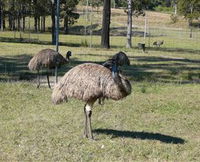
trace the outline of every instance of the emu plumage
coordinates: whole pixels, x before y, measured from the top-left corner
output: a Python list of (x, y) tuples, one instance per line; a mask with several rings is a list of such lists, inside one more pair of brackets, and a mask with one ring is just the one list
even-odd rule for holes
[(91, 119), (92, 109), (94, 102), (98, 99), (103, 97), (108, 98), (115, 100), (119, 100), (125, 97), (131, 93), (131, 85), (127, 78), (117, 73), (113, 74), (113, 72), (107, 68), (101, 65), (92, 63), (86, 63), (77, 66), (68, 71), (60, 80), (55, 86), (53, 90), (52, 97), (52, 101), (55, 105), (65, 101), (69, 98), (75, 98), (87, 102), (84, 108), (85, 116), (85, 128), (84, 135), (89, 138), (93, 138), (91, 127)]
[[(43, 67), (49, 69), (53, 69), (58, 68), (62, 65), (67, 63), (69, 60), (70, 55), (71, 57), (71, 53), (69, 50), (67, 53), (66, 58), (65, 58), (59, 53), (52, 49), (44, 49), (40, 51), (29, 61), (28, 68), (32, 71), (37, 70), (38, 76), (38, 83), (37, 88), (39, 88), (40, 84), (40, 79), (39, 72)], [(47, 78), (49, 89), (50, 87), (48, 71), (47, 73)]]

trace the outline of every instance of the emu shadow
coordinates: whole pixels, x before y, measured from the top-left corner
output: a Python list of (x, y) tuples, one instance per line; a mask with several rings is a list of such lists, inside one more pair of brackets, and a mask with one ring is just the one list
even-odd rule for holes
[(181, 138), (177, 137), (175, 137), (158, 133), (142, 132), (128, 131), (124, 131), (109, 129), (95, 129), (94, 132), (98, 134), (100, 134), (113, 135), (115, 139), (116, 138), (121, 137), (137, 139), (148, 140), (155, 140), (160, 141), (164, 143), (179, 144), (184, 144), (185, 142), (185, 140)]

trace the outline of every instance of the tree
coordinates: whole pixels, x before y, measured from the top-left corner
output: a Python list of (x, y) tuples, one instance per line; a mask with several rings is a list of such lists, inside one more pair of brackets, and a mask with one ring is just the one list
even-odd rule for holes
[(192, 23), (194, 19), (199, 19), (200, 17), (200, 1), (198, 0), (179, 0), (178, 3), (178, 7), (180, 14), (184, 15), (185, 18), (188, 19), (188, 23), (190, 28), (190, 37), (192, 37)]
[(127, 43), (126, 47), (129, 48), (133, 47), (132, 46), (132, 39), (131, 41), (132, 35), (132, 0), (127, 0), (128, 2), (128, 9), (127, 13), (128, 17), (127, 24)]
[(125, 10), (125, 11), (127, 14), (127, 42), (126, 46), (127, 48), (131, 48), (132, 46), (132, 42), (131, 44), (132, 40), (132, 16), (138, 16), (143, 14), (144, 16), (144, 10), (147, 6), (148, 2), (148, 0), (127, 0), (127, 6)]
[(178, 4), (179, 12), (183, 15), (190, 21), (194, 19), (198, 19), (200, 16), (200, 1), (198, 0), (178, 0)]
[(104, 0), (103, 9), (103, 13), (102, 26), (101, 41), (101, 46), (104, 48), (110, 48), (110, 38), (109, 40), (110, 35), (109, 37), (110, 31), (110, 24), (111, 8), (111, 0)]
[(76, 6), (79, 2), (79, 0), (65, 0), (61, 1), (62, 5), (61, 6), (61, 18), (63, 18), (64, 26), (64, 33), (67, 34), (68, 32), (69, 25), (70, 25), (74, 24), (77, 19), (79, 18), (79, 14), (74, 12)]

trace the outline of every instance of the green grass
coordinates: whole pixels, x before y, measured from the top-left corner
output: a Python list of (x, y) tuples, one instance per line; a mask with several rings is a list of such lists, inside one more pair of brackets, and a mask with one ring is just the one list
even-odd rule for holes
[[(157, 84), (145, 82), (138, 83), (134, 82), (132, 84), (134, 90), (132, 94), (125, 99), (117, 102), (109, 100), (102, 106), (96, 104), (93, 111), (92, 122), (94, 134), (96, 140), (92, 141), (82, 138), (83, 128), (83, 107), (84, 103), (76, 100), (71, 100), (67, 103), (55, 106), (50, 101), (51, 90), (47, 88), (36, 89), (35, 86), (27, 82), (22, 82), (6, 83), (2, 82), (0, 85), (0, 121), (1, 125), (0, 130), (0, 141), (1, 145), (0, 152), (0, 161), (82, 161), (130, 161), (134, 160), (141, 161), (199, 161), (199, 135), (200, 131), (199, 126), (199, 96), (199, 85), (195, 84), (184, 85), (172, 84)], [(146, 89), (146, 93), (142, 92), (143, 85)]]
[[(82, 138), (83, 130), (83, 121), (84, 117), (83, 110), (84, 103), (73, 99), (68, 102), (56, 106), (51, 103), (51, 90), (46, 86), (42, 85), (40, 89), (36, 89), (35, 81), (36, 75), (28, 70), (27, 65), (32, 56), (42, 49), (47, 48), (56, 48), (50, 44), (51, 38), (50, 33), (38, 34), (30, 34), (34, 40), (29, 41), (29, 34), (23, 34), (24, 41), (19, 39), (19, 32), (15, 36), (10, 32), (1, 32), (0, 55), (0, 150), (0, 161), (199, 161), (200, 157), (200, 123), (199, 119), (200, 111), (200, 87), (199, 83), (200, 79), (200, 57), (199, 34), (197, 30), (194, 39), (188, 39), (188, 33), (172, 30), (159, 31), (155, 29), (151, 31), (154, 36), (146, 39), (147, 49), (145, 54), (137, 48), (137, 43), (143, 42), (143, 37), (137, 36), (133, 38), (134, 49), (125, 49), (126, 38), (122, 36), (111, 36), (111, 49), (108, 50), (100, 48), (100, 36), (92, 36), (92, 48), (82, 46), (85, 40), (90, 43), (91, 37), (78, 35), (60, 35), (60, 51), (63, 55), (70, 49), (73, 53), (70, 63), (62, 67), (59, 71), (59, 76), (63, 76), (69, 69), (79, 64), (86, 62), (90, 62), (101, 63), (119, 51), (125, 51), (131, 60), (131, 66), (123, 68), (123, 72), (131, 81), (133, 89), (132, 94), (123, 100), (117, 101), (107, 100), (104, 106), (95, 104), (92, 119), (93, 132), (96, 140), (93, 141)], [(159, 48), (152, 47), (152, 43), (157, 40), (165, 40), (164, 45)], [(42, 74), (45, 76), (45, 69)], [(81, 25), (81, 20), (77, 25)]]

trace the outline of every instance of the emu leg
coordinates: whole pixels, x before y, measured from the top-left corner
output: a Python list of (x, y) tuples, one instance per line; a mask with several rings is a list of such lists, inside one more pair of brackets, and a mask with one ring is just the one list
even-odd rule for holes
[(92, 108), (92, 107), (94, 103), (95, 102), (90, 102), (88, 103), (87, 103), (85, 107), (85, 110), (86, 114), (85, 112), (86, 116), (86, 128), (85, 126), (86, 133), (86, 137), (92, 139), (93, 139), (93, 137), (91, 123)]
[(88, 134), (89, 132), (88, 137), (91, 139), (93, 139), (92, 129), (91, 124), (91, 119), (92, 111), (88, 111), (87, 113), (88, 121)]
[(37, 72), (37, 78), (38, 82), (37, 87), (38, 89), (40, 85), (40, 78), (39, 69)]
[(106, 98), (103, 97), (99, 98), (98, 102), (100, 105), (104, 105), (104, 101), (105, 99)]
[(55, 85), (58, 81), (57, 72), (58, 69), (56, 65), (55, 70)]
[(47, 78), (48, 86), (51, 90), (51, 88), (49, 80), (49, 72), (47, 70)]
[(87, 126), (88, 120), (86, 112), (86, 104), (84, 107), (84, 108), (85, 121), (84, 122), (84, 137), (87, 138), (88, 138), (88, 130)]

